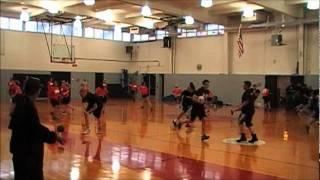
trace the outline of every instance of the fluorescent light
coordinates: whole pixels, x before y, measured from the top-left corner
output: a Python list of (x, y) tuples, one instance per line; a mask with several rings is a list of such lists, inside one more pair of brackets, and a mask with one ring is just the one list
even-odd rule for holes
[(309, 0), (307, 4), (307, 8), (310, 10), (314, 10), (319, 9), (319, 0)]
[(183, 17), (185, 18), (185, 23), (189, 25), (193, 24), (194, 22), (194, 18), (191, 16), (187, 16)]
[(30, 17), (30, 15), (26, 8), (23, 8), (20, 15), (20, 20), (22, 21), (26, 21), (24, 22), (29, 21)]
[(105, 11), (97, 12), (97, 14), (96, 14), (98, 18), (103, 20), (107, 22), (112, 22), (114, 18), (112, 10), (109, 9)]
[(59, 6), (56, 1), (46, 0), (42, 1), (42, 3), (43, 7), (49, 11), (50, 13), (55, 14), (59, 12)]
[(150, 7), (148, 5), (144, 5), (141, 10), (141, 15), (146, 16), (151, 16), (152, 14)]
[(91, 6), (95, 4), (95, 0), (83, 0), (84, 4), (88, 6)]
[(243, 9), (243, 14), (241, 14), (245, 17), (253, 17), (254, 16), (254, 12), (253, 8), (252, 8), (248, 6)]
[(75, 18), (74, 25), (73, 23), (74, 27), (78, 28), (82, 28), (82, 24), (81, 19), (83, 19), (79, 16), (76, 16)]
[(201, 6), (205, 8), (208, 8), (212, 6), (213, 4), (213, 0), (201, 0)]

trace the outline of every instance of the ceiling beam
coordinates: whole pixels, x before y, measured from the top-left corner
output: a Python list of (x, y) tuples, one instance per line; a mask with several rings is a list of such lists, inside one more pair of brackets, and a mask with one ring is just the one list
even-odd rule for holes
[(303, 18), (303, 7), (299, 6), (288, 5), (286, 0), (275, 0), (277, 1), (271, 0), (246, 0), (246, 1), (265, 7), (265, 8), (285, 14), (295, 18)]
[(308, 0), (286, 0), (286, 3), (289, 5), (303, 4), (308, 2)]

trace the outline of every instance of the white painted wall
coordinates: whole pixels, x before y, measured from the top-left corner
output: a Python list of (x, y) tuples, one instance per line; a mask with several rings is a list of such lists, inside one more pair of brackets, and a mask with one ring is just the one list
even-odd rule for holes
[(305, 51), (306, 66), (306, 74), (319, 74), (319, 47), (320, 49), (319, 42), (319, 25), (317, 24), (313, 25), (308, 25), (305, 29), (305, 46), (306, 44)]
[[(120, 72), (121, 69), (128, 67), (128, 63), (105, 62), (97, 61), (77, 61), (78, 67), (72, 67), (71, 65), (52, 63), (50, 63), (49, 54), (44, 35), (37, 33), (7, 31), (3, 31), (4, 52), (1, 56), (1, 69), (31, 70), (60, 71), (105, 72)], [(129, 56), (126, 55), (125, 50), (126, 43), (121, 42), (102, 40), (97, 40), (81, 38), (74, 38), (75, 51), (76, 57), (89, 58), (114, 59), (119, 60), (129, 60)], [(60, 38), (59, 42), (63, 43), (63, 39)]]

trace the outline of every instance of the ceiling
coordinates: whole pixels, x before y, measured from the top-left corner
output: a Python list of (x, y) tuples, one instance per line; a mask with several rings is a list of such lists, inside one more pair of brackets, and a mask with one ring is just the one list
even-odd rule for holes
[[(189, 15), (193, 16), (197, 23), (212, 23), (224, 25), (228, 27), (239, 24), (242, 11), (244, 7), (249, 6), (253, 8), (257, 12), (261, 12), (270, 16), (280, 15), (293, 19), (304, 19), (306, 15), (306, 4), (307, 0), (213, 0), (213, 6), (209, 8), (204, 8), (200, 6), (200, 0), (113, 0), (97, 0), (93, 6), (87, 6), (80, 0), (58, 0), (54, 1), (59, 5), (60, 12), (55, 18), (48, 12), (42, 0), (0, 0), (1, 4), (0, 12), (0, 16), (15, 17), (19, 18), (22, 8), (27, 8), (31, 15), (33, 20), (46, 19), (52, 19), (57, 21), (68, 22), (73, 21), (74, 17), (78, 15), (84, 17), (83, 22), (85, 26), (96, 28), (101, 28), (105, 29), (112, 28), (114, 24), (119, 24), (123, 27), (135, 26), (146, 27), (146, 24), (151, 21), (155, 23), (167, 22), (168, 19), (178, 19), (184, 16)], [(98, 18), (97, 12), (104, 11), (111, 8), (113, 15), (113, 22), (106, 22)], [(152, 16), (147, 18), (140, 15), (141, 7), (147, 3), (152, 8)], [(319, 17), (318, 11), (314, 12), (314, 19)]]

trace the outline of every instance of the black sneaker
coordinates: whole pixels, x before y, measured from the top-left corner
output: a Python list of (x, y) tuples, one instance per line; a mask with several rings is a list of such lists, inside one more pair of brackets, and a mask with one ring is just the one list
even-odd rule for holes
[(241, 137), (240, 139), (236, 140), (236, 142), (241, 143), (242, 142), (246, 142), (247, 141), (246, 137)]
[(204, 141), (209, 139), (210, 137), (211, 136), (203, 135), (201, 137), (201, 141)]
[(177, 128), (180, 130), (182, 126), (182, 123), (179, 122), (177, 125)]
[(254, 137), (252, 139), (247, 142), (254, 144), (252, 143), (254, 143), (258, 141), (258, 138)]
[(172, 120), (172, 123), (175, 128), (177, 128), (177, 122), (174, 120)]

